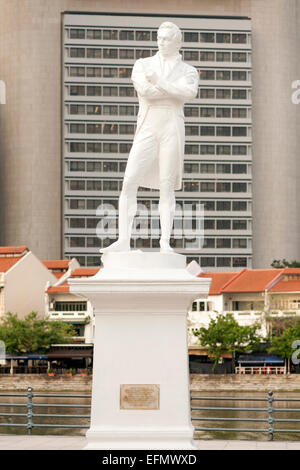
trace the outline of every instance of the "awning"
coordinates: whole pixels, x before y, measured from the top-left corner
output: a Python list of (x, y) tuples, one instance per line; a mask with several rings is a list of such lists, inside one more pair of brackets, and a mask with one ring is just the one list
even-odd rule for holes
[(240, 356), (237, 361), (240, 364), (273, 364), (284, 365), (284, 359), (280, 357), (276, 356), (267, 355), (263, 356), (250, 356), (245, 355), (247, 356)]
[(93, 349), (58, 349), (49, 352), (47, 357), (49, 358), (47, 359), (55, 359), (74, 358), (74, 359), (81, 358), (88, 358), (93, 356)]

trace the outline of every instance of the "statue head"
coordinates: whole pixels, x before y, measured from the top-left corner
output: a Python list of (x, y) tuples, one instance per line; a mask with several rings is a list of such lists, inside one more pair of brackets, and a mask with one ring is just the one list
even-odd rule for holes
[(159, 51), (164, 57), (169, 57), (175, 55), (181, 47), (182, 40), (182, 36), (181, 31), (178, 26), (171, 22), (165, 22), (160, 25), (157, 34), (157, 40)]

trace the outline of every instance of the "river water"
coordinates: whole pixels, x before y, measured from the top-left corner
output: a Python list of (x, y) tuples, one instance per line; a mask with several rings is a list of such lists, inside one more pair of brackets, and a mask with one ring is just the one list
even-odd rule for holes
[[(251, 398), (251, 401), (206, 400), (192, 400), (193, 407), (220, 407), (235, 408), (232, 410), (192, 410), (192, 418), (241, 418), (268, 419), (268, 401), (256, 401), (257, 398), (268, 399), (268, 392), (222, 391), (214, 392), (193, 392), (192, 396), (211, 397), (220, 397)], [(33, 410), (35, 414), (46, 414), (65, 415), (69, 417), (33, 417), (33, 424), (64, 424), (89, 426), (90, 418), (72, 418), (72, 415), (90, 415), (90, 408), (71, 408), (59, 406), (64, 404), (75, 404), (90, 405), (90, 398), (35, 397), (33, 401), (35, 405)], [(255, 429), (268, 430), (269, 422), (251, 421), (245, 422), (237, 421), (204, 421), (192, 420), (194, 427), (234, 428), (234, 430), (218, 431), (195, 431), (195, 438), (212, 439), (236, 439), (269, 440), (268, 432), (260, 432), (238, 431), (242, 429)], [(286, 419), (300, 419), (300, 401), (290, 402), (275, 402), (273, 406), (284, 411), (273, 411), (273, 418)], [(27, 397), (0, 397), (0, 402), (6, 406), (0, 406), (0, 413), (27, 413)], [(27, 434), (27, 418), (18, 416), (12, 417), (0, 416), (0, 424), (11, 423), (24, 423), (25, 427), (0, 426), (0, 434)], [(84, 435), (87, 429), (47, 427), (38, 428), (34, 427), (32, 433), (36, 435), (46, 434), (65, 435)], [(279, 433), (275, 432), (273, 440), (300, 440), (300, 433), (292, 432)], [(285, 429), (300, 430), (300, 423), (295, 422), (289, 423), (279, 422), (274, 424), (274, 429)], [(300, 398), (300, 392), (274, 392), (274, 398)], [(240, 408), (263, 408), (263, 410), (244, 411)], [(42, 407), (41, 404), (56, 404), (55, 407)], [(23, 404), (23, 407), (16, 407), (12, 404)], [(298, 409), (299, 411), (286, 411), (289, 409)]]

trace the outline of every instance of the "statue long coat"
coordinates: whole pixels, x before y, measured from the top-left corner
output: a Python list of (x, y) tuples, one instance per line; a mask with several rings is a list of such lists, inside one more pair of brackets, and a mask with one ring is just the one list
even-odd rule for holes
[[(158, 51), (153, 57), (138, 59), (134, 65), (131, 78), (138, 95), (139, 103), (139, 109), (136, 133), (134, 139), (138, 139), (139, 132), (143, 125), (150, 105), (163, 103), (166, 98), (174, 110), (174, 122), (176, 122), (178, 143), (179, 159), (174, 161), (179, 161), (178, 169), (176, 177), (175, 188), (177, 190), (181, 189), (182, 182), (184, 151), (184, 126), (177, 125), (179, 120), (184, 119), (183, 107), (184, 103), (195, 98), (198, 91), (198, 83), (199, 79), (197, 70), (190, 65), (183, 62), (179, 53), (173, 67), (167, 75), (163, 75), (160, 54)], [(159, 189), (159, 165), (158, 158), (155, 158), (147, 174), (143, 175), (137, 183), (141, 186), (154, 189)], [(146, 78), (146, 73), (154, 71), (160, 78), (154, 87)]]

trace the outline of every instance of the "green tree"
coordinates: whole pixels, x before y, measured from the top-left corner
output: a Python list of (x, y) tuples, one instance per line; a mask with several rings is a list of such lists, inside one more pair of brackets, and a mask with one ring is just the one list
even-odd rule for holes
[(257, 349), (262, 339), (258, 332), (261, 326), (257, 323), (250, 326), (241, 326), (234, 318), (232, 314), (220, 315), (215, 319), (211, 319), (208, 329), (203, 327), (193, 333), (199, 338), (199, 340), (201, 345), (208, 348), (208, 351), (211, 356), (215, 357), (214, 361), (213, 370), (219, 361), (223, 353), (227, 352), (234, 355), (235, 352), (244, 352)]
[(300, 340), (300, 326), (299, 322), (290, 327), (285, 328), (279, 336), (272, 336), (270, 340), (271, 340), (271, 346), (267, 350), (268, 352), (277, 354), (284, 358), (286, 363), (287, 371), (289, 374), (290, 370), (290, 360), (292, 355), (295, 350), (292, 346), (294, 341)]
[(23, 319), (18, 318), (17, 314), (7, 313), (0, 324), (0, 340), (4, 341), (7, 352), (18, 354), (38, 351), (45, 352), (50, 348), (51, 344), (58, 343), (68, 343), (72, 341), (72, 337), (77, 335), (72, 325), (67, 324), (59, 320), (51, 321), (44, 318), (39, 320), (37, 312), (31, 312)]
[(300, 262), (299, 262), (295, 260), (291, 262), (290, 262), (285, 259), (281, 260), (273, 260), (272, 264), (271, 262), (271, 267), (278, 269), (281, 269), (286, 267), (295, 268), (300, 268)]

